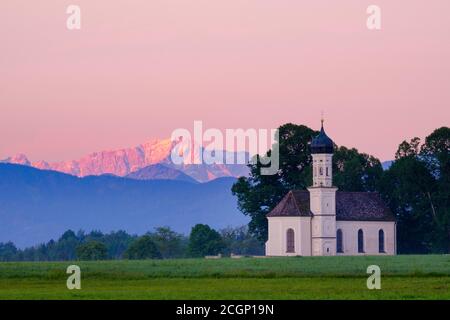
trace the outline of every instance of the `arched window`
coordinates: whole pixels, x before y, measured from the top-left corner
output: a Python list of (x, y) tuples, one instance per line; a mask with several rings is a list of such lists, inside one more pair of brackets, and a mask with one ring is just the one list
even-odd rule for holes
[(321, 166), (319, 169), (319, 173), (322, 177), (323, 173), (323, 169)]
[(338, 229), (337, 232), (336, 236), (337, 246), (337, 252), (339, 253), (343, 253), (343, 234), (341, 229)]
[(295, 252), (295, 243), (294, 230), (292, 229), (288, 229), (286, 233), (287, 241), (286, 243), (287, 247), (286, 252), (291, 253)]
[(329, 176), (329, 171), (327, 166), (326, 169), (326, 176)]
[(358, 253), (364, 253), (364, 236), (363, 231), (364, 230), (360, 229), (358, 231)]
[(384, 232), (381, 228), (379, 231), (379, 253), (383, 253), (385, 252), (384, 237)]

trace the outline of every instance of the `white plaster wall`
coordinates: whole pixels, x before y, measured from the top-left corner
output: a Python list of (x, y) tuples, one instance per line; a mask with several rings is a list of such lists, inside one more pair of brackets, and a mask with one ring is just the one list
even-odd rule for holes
[[(332, 154), (312, 154), (313, 162), (313, 186), (321, 186), (332, 187)], [(322, 174), (320, 174), (320, 170), (322, 167)], [(328, 176), (327, 173), (327, 167), (328, 169)]]
[(314, 216), (312, 219), (312, 255), (316, 256), (319, 255), (336, 255), (336, 220), (334, 215), (332, 216)]
[(335, 217), (336, 209), (336, 194), (337, 188), (329, 187), (312, 187), (308, 189), (310, 193), (310, 208), (314, 215), (312, 219), (312, 255), (316, 256), (329, 255), (336, 255), (336, 215)]
[(312, 218), (312, 237), (315, 238), (323, 237), (324, 238), (334, 238), (336, 235), (336, 217), (333, 215), (317, 215)]
[[(307, 256), (311, 255), (311, 217), (268, 217), (269, 229), (268, 240), (266, 243), (266, 255), (271, 256), (294, 256), (298, 255)], [(291, 253), (286, 253), (287, 245), (286, 231), (290, 228), (294, 230), (295, 246), (295, 252)]]
[(336, 239), (318, 238), (313, 238), (312, 241), (312, 251), (313, 249), (312, 255), (315, 256), (327, 256), (336, 255)]
[[(377, 221), (336, 221), (336, 228), (342, 230), (343, 234), (343, 249), (344, 253), (337, 253), (337, 255), (396, 255), (396, 227), (395, 222)], [(378, 233), (381, 228), (384, 232), (385, 248), (385, 253), (379, 253), (378, 240)], [(364, 253), (358, 253), (358, 229), (362, 229), (364, 234)]]
[(327, 214), (335, 214), (336, 210), (336, 194), (337, 188), (333, 187), (319, 188), (321, 187), (309, 187), (308, 190), (310, 194), (310, 209), (314, 215)]

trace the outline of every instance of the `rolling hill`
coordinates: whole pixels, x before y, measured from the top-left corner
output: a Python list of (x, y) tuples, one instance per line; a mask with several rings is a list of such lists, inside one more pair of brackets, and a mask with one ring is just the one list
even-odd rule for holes
[(142, 180), (171, 180), (184, 181), (194, 183), (198, 183), (197, 181), (179, 170), (174, 169), (162, 164), (154, 164), (141, 169), (126, 175), (126, 178)]

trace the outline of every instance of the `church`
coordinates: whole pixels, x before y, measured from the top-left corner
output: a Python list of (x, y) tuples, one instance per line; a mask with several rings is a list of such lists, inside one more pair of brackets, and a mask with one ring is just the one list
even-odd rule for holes
[(344, 255), (396, 255), (396, 224), (395, 217), (377, 192), (350, 192), (340, 191), (333, 185), (332, 176), (332, 160), (334, 148), (334, 143), (325, 133), (322, 123), (320, 134), (312, 140), (311, 147), (313, 174), (313, 185), (305, 190), (291, 190), (272, 211), (267, 214), (268, 224), (268, 240), (266, 244), (266, 256), (321, 256)]

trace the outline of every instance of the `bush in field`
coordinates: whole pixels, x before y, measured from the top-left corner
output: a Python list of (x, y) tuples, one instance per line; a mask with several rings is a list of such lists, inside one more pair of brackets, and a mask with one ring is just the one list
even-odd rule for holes
[(140, 237), (136, 240), (130, 244), (124, 255), (125, 259), (161, 259), (162, 256), (156, 245), (152, 239), (149, 235), (145, 235)]
[(90, 241), (79, 245), (76, 249), (76, 254), (78, 259), (81, 260), (103, 260), (107, 258), (107, 250), (106, 246), (102, 243), (97, 241)]
[(221, 236), (218, 232), (211, 228), (207, 225), (201, 224), (196, 224), (192, 229), (190, 234), (189, 245), (188, 249), (191, 256), (196, 257), (201, 257), (207, 255), (215, 255), (221, 252), (225, 247), (223, 240)]

